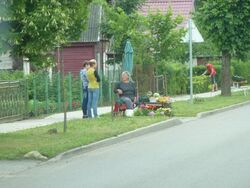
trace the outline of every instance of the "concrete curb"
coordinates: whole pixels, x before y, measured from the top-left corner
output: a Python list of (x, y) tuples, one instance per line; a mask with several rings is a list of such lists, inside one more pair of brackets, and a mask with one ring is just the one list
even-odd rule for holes
[(250, 104), (250, 101), (245, 102), (241, 103), (240, 103), (229, 106), (222, 108), (218, 109), (205, 112), (198, 113), (196, 117), (198, 118), (202, 118), (218, 113), (224, 112), (226, 111), (235, 109), (243, 106), (248, 105)]
[[(55, 162), (72, 156), (75, 155), (84, 153), (98, 149), (102, 147), (106, 147), (115, 144), (140, 136), (165, 129), (185, 123), (179, 118), (174, 118), (168, 120), (156, 123), (146, 127), (140, 128), (130, 132), (124, 133), (120, 135), (102, 140), (91, 144), (75, 148), (62, 153), (53, 158), (49, 159), (47, 162)], [(249, 105), (250, 105), (250, 101), (246, 101), (248, 102), (245, 102), (229, 106), (223, 108), (205, 112), (198, 113), (195, 119), (203, 118), (214, 114), (223, 112), (229, 110), (235, 109), (242, 106)]]
[(130, 139), (133, 138), (161, 130), (172, 127), (177, 125), (182, 124), (181, 120), (176, 118), (172, 118), (174, 119), (171, 119), (153, 124), (149, 126), (141, 128), (113, 137), (102, 140), (91, 144), (72, 149), (68, 151), (64, 152), (49, 160), (46, 162), (53, 162), (69, 157), (73, 155), (80, 154), (95, 150), (102, 147), (105, 147), (122, 142)]

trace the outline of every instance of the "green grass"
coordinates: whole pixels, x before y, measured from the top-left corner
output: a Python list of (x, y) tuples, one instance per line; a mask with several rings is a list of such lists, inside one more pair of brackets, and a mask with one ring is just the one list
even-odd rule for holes
[[(98, 141), (107, 138), (119, 135), (119, 134), (137, 129), (143, 127), (168, 119), (168, 117), (162, 116), (151, 117), (145, 116), (137, 116), (132, 118), (122, 117), (115, 117), (113, 121), (112, 120), (110, 114), (109, 114), (97, 119), (83, 119), (68, 121), (68, 128), (66, 133), (63, 133), (63, 123), (59, 123), (48, 126), (20, 131), (12, 133), (0, 134), (0, 159), (21, 159), (25, 153), (33, 150), (37, 150), (42, 154), (50, 158), (55, 156), (60, 153), (68, 150), (77, 147)], [(250, 95), (246, 96), (243, 96), (242, 92), (238, 92), (229, 97), (216, 96), (216, 97), (204, 99), (194, 99), (194, 105), (186, 101), (178, 102), (173, 103), (173, 107), (174, 115), (178, 117), (183, 116), (181, 117), (195, 116), (197, 113), (211, 110), (243, 102), (250, 100)], [(57, 128), (58, 132), (57, 134), (48, 134), (48, 129)]]
[[(18, 159), (22, 158), (24, 154), (30, 151), (35, 150), (39, 151), (42, 154), (50, 158), (60, 153), (76, 147), (77, 147), (91, 143), (107, 138), (119, 135), (119, 134), (130, 131), (153, 124), (154, 123), (169, 119), (169, 118), (165, 116), (149, 117), (145, 117), (139, 116), (131, 118), (123, 117), (115, 117), (113, 121), (112, 121), (110, 113), (97, 119), (84, 119), (68, 121), (68, 128), (66, 133), (63, 133), (63, 123), (59, 123), (49, 126), (36, 128), (15, 132), (14, 133), (0, 134), (0, 159)], [(58, 132), (57, 134), (47, 134), (48, 130), (53, 128), (57, 128)]]
[(194, 98), (193, 103), (192, 105), (189, 101), (180, 101), (173, 103), (173, 110), (174, 116), (181, 117), (187, 117), (196, 116), (198, 112), (203, 112), (221, 108), (235, 104), (244, 102), (250, 100), (250, 95), (244, 96), (242, 92), (238, 92), (236, 93), (232, 93), (232, 96), (224, 97), (226, 96), (217, 96), (210, 98)]

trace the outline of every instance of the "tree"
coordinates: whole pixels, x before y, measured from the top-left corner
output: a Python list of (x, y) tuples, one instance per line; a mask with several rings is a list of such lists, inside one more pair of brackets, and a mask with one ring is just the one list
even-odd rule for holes
[(163, 60), (176, 59), (178, 52), (182, 47), (181, 41), (186, 32), (184, 28), (178, 28), (178, 26), (183, 20), (183, 18), (179, 15), (174, 18), (173, 17), (172, 10), (170, 9), (165, 13), (167, 14), (163, 14), (159, 12), (155, 14), (150, 14), (147, 16), (148, 24), (148, 29), (150, 33), (150, 43), (152, 50), (153, 48), (155, 59), (156, 61)]
[[(116, 53), (121, 55), (123, 52), (126, 40), (127, 39), (129, 38), (134, 48), (134, 50), (140, 48), (141, 44), (144, 39), (145, 35), (143, 32), (144, 18), (138, 14), (136, 13), (126, 14), (122, 8), (116, 7), (105, 5), (104, 4), (105, 10), (105, 20), (102, 24), (102, 31), (103, 35), (111, 40), (112, 40), (112, 48)], [(116, 57), (116, 59), (119, 63), (122, 59), (122, 56), (118, 57)]]
[(126, 14), (130, 14), (133, 13), (138, 10), (138, 8), (146, 1), (144, 0), (114, 0), (115, 7), (119, 7), (123, 9)]
[(185, 32), (184, 28), (178, 28), (178, 25), (182, 22), (183, 18), (180, 16), (173, 18), (172, 11), (170, 10), (165, 14), (158, 13), (156, 14), (150, 14), (146, 17), (143, 16), (136, 13), (126, 14), (123, 9), (114, 7), (106, 6), (105, 10), (106, 16), (106, 20), (102, 26), (102, 30), (104, 35), (109, 38), (114, 37), (113, 48), (117, 53), (122, 53), (124, 48), (124, 42), (129, 37), (134, 48), (135, 58), (135, 63), (150, 63), (159, 61), (161, 59), (167, 60), (174, 59), (181, 54), (185, 53), (179, 49), (183, 49), (183, 44), (181, 44), (181, 39)]
[(25, 57), (29, 58), (31, 63), (39, 61), (41, 62), (49, 62), (51, 59), (48, 53), (54, 50), (56, 46), (65, 44), (69, 41), (79, 39), (80, 34), (85, 27), (87, 22), (88, 11), (88, 6), (91, 0), (61, 0), (41, 1), (19, 0), (2, 0), (0, 4), (1, 10), (0, 14), (1, 22), (1, 34), (0, 38), (1, 42), (0, 49), (0, 53), (10, 49), (13, 56), (20, 57), (20, 58)]
[(205, 0), (207, 1), (202, 1), (202, 5), (195, 14), (195, 17), (199, 24), (199, 25), (205, 33), (218, 48), (222, 54), (222, 66), (221, 75), (222, 79), (221, 86), (222, 96), (230, 96), (231, 92), (230, 85), (231, 85), (230, 64), (232, 56), (238, 56), (247, 52), (250, 48), (250, 1), (236, 0), (230, 0), (226, 1), (222, 0)]

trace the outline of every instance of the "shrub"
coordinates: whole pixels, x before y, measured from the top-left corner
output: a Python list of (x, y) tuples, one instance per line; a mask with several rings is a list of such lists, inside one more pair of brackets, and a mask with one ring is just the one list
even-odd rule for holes
[(171, 95), (183, 94), (187, 93), (188, 83), (188, 79), (187, 69), (185, 65), (178, 63), (172, 63), (170, 64), (166, 64), (163, 71), (167, 76), (167, 93)]
[(206, 76), (194, 76), (193, 79), (193, 92), (196, 93), (208, 92), (209, 90), (210, 81), (210, 77)]
[(23, 71), (14, 71), (10, 70), (12, 71), (6, 70), (0, 70), (0, 80), (17, 80), (22, 79), (24, 78), (24, 74)]
[(203, 65), (201, 65), (193, 67), (193, 76), (199, 76), (203, 74), (206, 69), (207, 68)]
[[(216, 70), (216, 79), (218, 86), (220, 86), (221, 80), (221, 62), (217, 61), (210, 62), (212, 63)], [(201, 65), (193, 67), (193, 75), (196, 76), (201, 76), (203, 74), (206, 69), (207, 68), (203, 65)], [(232, 72), (232, 69), (231, 70)]]
[(247, 79), (248, 83), (250, 83), (250, 61), (243, 62), (243, 61), (233, 59), (232, 62), (232, 67), (234, 68), (234, 72), (233, 75), (235, 76), (239, 76), (244, 78)]

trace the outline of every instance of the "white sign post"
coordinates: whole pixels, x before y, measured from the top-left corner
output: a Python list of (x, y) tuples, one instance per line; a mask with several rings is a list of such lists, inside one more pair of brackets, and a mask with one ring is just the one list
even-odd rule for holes
[(189, 23), (189, 61), (190, 77), (190, 102), (193, 103), (193, 89), (192, 76), (193, 70), (192, 66), (193, 68), (192, 57), (192, 22), (190, 18)]
[(192, 20), (193, 19), (189, 19), (188, 24), (188, 31), (183, 39), (183, 42), (188, 43), (189, 43), (189, 60), (190, 78), (190, 102), (193, 103), (193, 85), (192, 81), (193, 67), (192, 58), (193, 60), (192, 53), (192, 43), (194, 42), (198, 43), (200, 42), (204, 42), (204, 41), (200, 33), (195, 25)]

